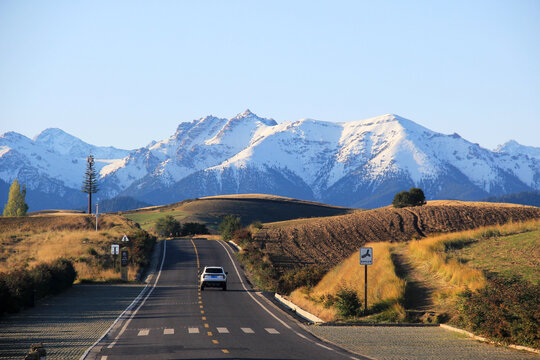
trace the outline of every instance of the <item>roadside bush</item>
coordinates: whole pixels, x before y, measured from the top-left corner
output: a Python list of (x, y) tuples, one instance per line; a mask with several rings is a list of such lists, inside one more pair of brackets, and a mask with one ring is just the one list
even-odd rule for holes
[(397, 208), (417, 206), (421, 206), (426, 203), (425, 198), (423, 191), (419, 188), (412, 187), (409, 191), (403, 191), (396, 194), (392, 202), (393, 206)]
[(68, 260), (64, 259), (59, 259), (54, 262), (39, 264), (32, 269), (16, 269), (7, 273), (0, 273), (0, 315), (6, 312), (11, 313), (17, 312), (22, 308), (33, 306), (35, 301), (46, 296), (58, 293), (69, 287), (71, 287), (77, 275), (72, 263)]
[(156, 221), (155, 228), (156, 233), (161, 236), (168, 236), (172, 234), (176, 236), (180, 235), (182, 231), (182, 226), (179, 221), (177, 221), (174, 217), (170, 215), (165, 216), (160, 218)]
[(205, 224), (198, 223), (194, 222), (188, 222), (190, 223), (186, 223), (182, 226), (182, 230), (181, 232), (182, 236), (188, 235), (203, 234), (209, 234), (209, 232)]
[(223, 218), (223, 219), (219, 225), (218, 230), (224, 240), (229, 240), (231, 239), (234, 232), (242, 228), (241, 219), (240, 217), (237, 217), (233, 215), (228, 215)]
[(131, 263), (135, 265), (144, 266), (148, 265), (156, 239), (156, 237), (150, 234), (143, 230), (138, 230), (135, 232), (130, 234), (129, 238), (131, 242), (129, 246), (131, 247)]
[(494, 278), (489, 280), (488, 285), (477, 292), (465, 291), (460, 297), (458, 304), (459, 316), (458, 323), (473, 332), (504, 343), (511, 343), (540, 348), (540, 285), (526, 282), (516, 278), (509, 280)]
[(242, 247), (246, 247), (247, 246), (251, 243), (252, 239), (252, 235), (250, 231), (244, 228), (237, 230), (233, 233), (232, 238), (235, 242), (236, 243)]
[(278, 284), (278, 292), (282, 294), (289, 295), (291, 292), (300, 287), (305, 286), (310, 288), (316, 285), (323, 277), (326, 273), (326, 271), (323, 267), (315, 265), (306, 267), (293, 269), (285, 272), (280, 278)]
[(336, 294), (336, 298), (334, 304), (340, 316), (345, 318), (354, 317), (359, 315), (361, 306), (356, 291), (352, 289), (345, 288), (341, 288)]

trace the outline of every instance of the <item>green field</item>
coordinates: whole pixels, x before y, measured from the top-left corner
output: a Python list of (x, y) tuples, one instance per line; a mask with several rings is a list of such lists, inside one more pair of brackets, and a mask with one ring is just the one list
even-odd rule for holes
[(488, 273), (492, 273), (508, 279), (514, 276), (518, 276), (524, 280), (537, 284), (540, 284), (540, 230), (533, 231), (505, 236), (497, 236), (474, 242), (464, 248), (454, 251), (454, 255), (462, 262), (466, 262), (469, 266), (480, 269)]

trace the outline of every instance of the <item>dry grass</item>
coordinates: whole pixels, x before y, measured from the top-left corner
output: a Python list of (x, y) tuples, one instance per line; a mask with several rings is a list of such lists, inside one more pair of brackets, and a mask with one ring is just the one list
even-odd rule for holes
[[(63, 257), (72, 260), (78, 275), (77, 281), (89, 280), (94, 281), (108, 281), (120, 279), (120, 273), (115, 271), (111, 268), (106, 268), (101, 264), (110, 263), (110, 249), (112, 243), (118, 243), (124, 234), (129, 234), (134, 227), (133, 223), (117, 215), (103, 215), (100, 219), (100, 228), (97, 233), (93, 228), (95, 219), (91, 219), (84, 215), (75, 215), (71, 214), (64, 216), (56, 214), (50, 216), (40, 215), (35, 217), (13, 218), (0, 218), (0, 271), (7, 271), (15, 268), (30, 267), (42, 262), (48, 262)], [(137, 270), (134, 266), (129, 268), (129, 279), (134, 280)]]
[[(324, 300), (337, 294), (341, 288), (348, 288), (356, 291), (359, 299), (364, 300), (364, 266), (359, 264), (359, 254), (355, 253), (328, 272), (318, 284), (311, 289), (301, 288), (294, 291), (291, 295), (292, 301), (326, 321), (336, 320), (336, 312), (334, 308), (325, 306)], [(387, 243), (374, 243), (367, 245), (373, 247), (374, 255), (374, 264), (368, 267), (368, 308), (376, 307), (381, 308), (396, 306), (403, 311), (400, 301), (403, 299), (406, 283), (396, 275), (394, 266), (391, 259), (391, 255), (394, 245)]]

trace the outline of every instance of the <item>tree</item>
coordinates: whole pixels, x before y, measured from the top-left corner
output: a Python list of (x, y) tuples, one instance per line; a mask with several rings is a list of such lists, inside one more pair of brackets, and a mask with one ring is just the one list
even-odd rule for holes
[(419, 188), (412, 187), (409, 191), (403, 191), (396, 194), (394, 198), (392, 203), (394, 207), (398, 208), (416, 206), (421, 206), (426, 203), (425, 198), (423, 191)]
[(95, 167), (93, 154), (87, 157), (87, 167), (85, 173), (85, 177), (83, 182), (82, 191), (88, 194), (88, 214), (91, 214), (92, 210), (92, 201), (91, 201), (93, 193), (97, 193), (99, 190), (97, 182), (97, 175)]
[(182, 227), (179, 221), (177, 221), (174, 217), (170, 215), (165, 215), (167, 216), (162, 217), (157, 220), (155, 225), (155, 229), (158, 235), (165, 236), (172, 234), (176, 236), (180, 235), (182, 231)]
[(228, 215), (223, 218), (223, 219), (219, 225), (219, 231), (222, 236), (224, 240), (229, 240), (232, 238), (232, 234), (237, 230), (239, 230), (242, 226), (240, 217), (237, 217), (232, 215)]
[(21, 192), (21, 187), (19, 182), (16, 178), (12, 184), (10, 188), (9, 194), (8, 201), (4, 208), (3, 215), (6, 216), (25, 216), (29, 207), (28, 206), (25, 201), (26, 192), (26, 188), (24, 185)]

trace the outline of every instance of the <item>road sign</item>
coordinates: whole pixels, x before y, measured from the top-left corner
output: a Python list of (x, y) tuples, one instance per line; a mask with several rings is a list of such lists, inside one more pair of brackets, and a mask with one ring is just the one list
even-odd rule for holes
[(122, 239), (120, 240), (123, 242), (128, 242), (129, 241), (128, 237), (124, 234)]
[(360, 265), (373, 265), (373, 248), (371, 247), (361, 247), (360, 250)]
[(115, 244), (112, 244), (111, 247), (111, 254), (114, 255), (118, 255), (119, 253), (119, 245)]
[(128, 251), (126, 250), (122, 250), (121, 253), (121, 265), (122, 267), (126, 267), (128, 264), (129, 257), (128, 255)]

